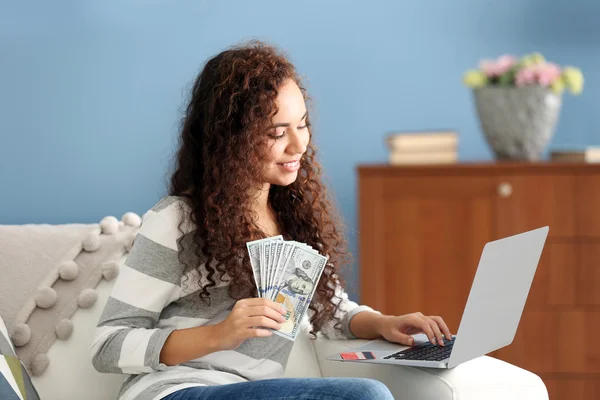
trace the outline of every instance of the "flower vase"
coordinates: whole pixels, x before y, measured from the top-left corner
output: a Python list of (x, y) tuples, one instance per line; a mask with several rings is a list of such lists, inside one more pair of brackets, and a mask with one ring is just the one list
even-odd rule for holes
[(481, 128), (489, 144), (498, 160), (536, 161), (540, 159), (553, 136), (558, 119), (562, 103), (562, 95), (555, 94), (550, 88), (534, 85), (519, 87), (487, 86), (473, 89), (475, 104)]

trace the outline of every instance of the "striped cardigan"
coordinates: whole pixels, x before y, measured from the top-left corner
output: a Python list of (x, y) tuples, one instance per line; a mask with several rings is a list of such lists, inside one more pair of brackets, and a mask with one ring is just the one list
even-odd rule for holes
[[(275, 335), (265, 338), (250, 338), (235, 350), (215, 352), (176, 366), (167, 366), (159, 361), (160, 352), (168, 336), (175, 330), (219, 323), (227, 317), (236, 301), (228, 296), (228, 284), (220, 282), (210, 290), (210, 306), (199, 300), (198, 293), (200, 280), (196, 271), (184, 273), (184, 266), (178, 258), (182, 241), (192, 236), (190, 225), (182, 224), (183, 235), (179, 229), (179, 212), (186, 205), (179, 197), (169, 196), (162, 199), (143, 216), (143, 221), (133, 246), (116, 281), (98, 323), (91, 348), (92, 365), (100, 372), (129, 374), (119, 393), (119, 400), (139, 400), (160, 399), (178, 390), (192, 386), (213, 385), (282, 377), (293, 342)], [(349, 326), (350, 319), (359, 312), (373, 310), (350, 301), (345, 293), (338, 291), (340, 295), (341, 328), (335, 328), (335, 321), (331, 321), (320, 331), (328, 338), (353, 339)], [(302, 330), (310, 329), (308, 314), (302, 324)]]

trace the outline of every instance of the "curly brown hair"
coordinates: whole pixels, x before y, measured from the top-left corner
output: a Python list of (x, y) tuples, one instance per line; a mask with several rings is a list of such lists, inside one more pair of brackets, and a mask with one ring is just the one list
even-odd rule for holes
[[(186, 248), (180, 248), (180, 259), (190, 269), (196, 269), (206, 284), (201, 286), (200, 298), (210, 303), (209, 288), (216, 286), (216, 279), (229, 281), (229, 295), (235, 299), (258, 296), (245, 242), (267, 237), (255, 223), (250, 194), (263, 186), (263, 167), (267, 149), (267, 131), (277, 110), (275, 103), (278, 91), (287, 80), (291, 79), (297, 84), (307, 103), (309, 99), (295, 68), (282, 51), (270, 45), (255, 40), (248, 43), (232, 47), (209, 59), (195, 81), (182, 123), (174, 171), (170, 179), (169, 195), (182, 197), (190, 207), (185, 216), (195, 228)], [(338, 215), (327, 195), (321, 176), (321, 168), (316, 159), (316, 149), (311, 142), (302, 158), (298, 178), (288, 186), (271, 185), (268, 197), (282, 231), (288, 237), (311, 246), (329, 258), (309, 308), (315, 312), (311, 320), (314, 333), (318, 332), (325, 322), (333, 318), (339, 323), (336, 313), (338, 301), (334, 286), (343, 287), (343, 280), (338, 273), (338, 266), (345, 264), (349, 258)]]

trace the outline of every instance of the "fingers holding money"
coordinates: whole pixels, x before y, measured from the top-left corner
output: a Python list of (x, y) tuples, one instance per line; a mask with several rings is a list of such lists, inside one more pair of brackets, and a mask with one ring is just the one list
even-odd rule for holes
[[(234, 307), (234, 311), (237, 308), (243, 308), (262, 307), (264, 313), (271, 312), (264, 309), (266, 308), (270, 309), (278, 313), (284, 315), (287, 311), (278, 303), (269, 299), (263, 298), (249, 298), (238, 301)], [(260, 312), (260, 310), (254, 310), (254, 312)], [(259, 315), (258, 313), (254, 315)]]
[(280, 323), (268, 317), (262, 316), (254, 316), (252, 317), (247, 317), (246, 322), (247, 328), (252, 329), (257, 329), (266, 328), (270, 329), (279, 330), (281, 326)]
[(248, 317), (264, 316), (269, 318), (275, 321), (282, 323), (286, 321), (281, 311), (280, 310), (284, 309), (278, 305), (275, 309), (271, 307), (262, 305), (263, 306), (256, 306), (248, 307)]
[(286, 312), (280, 305), (270, 300), (262, 298), (243, 299), (236, 303), (226, 319), (217, 325), (222, 349), (231, 350), (236, 348), (247, 339), (254, 337), (267, 337), (273, 334), (269, 329), (276, 331), (280, 329), (285, 319), (282, 315)]
[(286, 310), (279, 304), (271, 300), (263, 298), (251, 298), (238, 301), (231, 312), (234, 313), (245, 319), (242, 323), (248, 329), (255, 329), (266, 328), (279, 330), (281, 326), (280, 324), (286, 321), (283, 315), (286, 313)]
[[(240, 304), (239, 307), (269, 307), (286, 316), (281, 328), (273, 332), (290, 340), (295, 340), (304, 316), (328, 258), (320, 254), (309, 245), (293, 241), (284, 241), (281, 236), (257, 240), (247, 243), (247, 247), (250, 257), (250, 261), (260, 299), (249, 299)], [(276, 321), (281, 320), (268, 310), (256, 308), (253, 316), (264, 314)], [(271, 303), (259, 303), (263, 299), (274, 300), (283, 306), (275, 306)]]

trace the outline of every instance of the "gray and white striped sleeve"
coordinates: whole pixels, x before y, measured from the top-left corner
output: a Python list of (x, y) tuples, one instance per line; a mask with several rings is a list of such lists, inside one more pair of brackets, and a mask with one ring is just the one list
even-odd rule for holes
[(348, 295), (338, 283), (335, 287), (335, 295), (331, 301), (338, 306), (335, 316), (324, 324), (321, 329), (321, 334), (327, 338), (332, 339), (354, 339), (357, 337), (350, 331), (350, 321), (355, 315), (361, 312), (374, 312), (379, 314), (381, 313), (365, 305), (360, 305), (349, 299)]
[(162, 347), (174, 328), (155, 328), (162, 310), (170, 303), (179, 298), (181, 291), (182, 266), (178, 259), (177, 240), (180, 235), (177, 229), (177, 221), (175, 210), (162, 209), (157, 212), (152, 210), (144, 215), (144, 220), (108, 299), (97, 326), (91, 349), (92, 365), (100, 372), (134, 374), (163, 370), (169, 367), (159, 361)]

